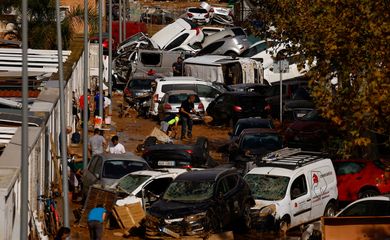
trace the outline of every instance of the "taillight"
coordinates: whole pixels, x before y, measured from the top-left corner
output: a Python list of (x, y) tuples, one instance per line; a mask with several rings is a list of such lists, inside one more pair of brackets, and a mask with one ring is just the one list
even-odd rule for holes
[(187, 13), (187, 16), (191, 18), (193, 17), (193, 14), (191, 13)]
[(192, 166), (190, 165), (183, 165), (182, 168), (190, 170), (191, 168), (192, 170)]
[(171, 110), (172, 108), (170, 104), (165, 103), (163, 107), (164, 107), (165, 110)]
[(158, 101), (158, 94), (155, 94), (153, 97), (153, 100), (156, 104)]
[(198, 109), (203, 109), (204, 111), (204, 106), (201, 102), (200, 104), (199, 102)]
[(102, 44), (103, 48), (108, 48), (109, 46), (108, 45), (110, 44), (106, 41), (105, 40)]
[(231, 11), (230, 10), (228, 15), (232, 17), (233, 17), (233, 12)]
[(211, 13), (215, 12), (214, 11), (214, 9), (212, 8), (208, 11)]
[(273, 108), (272, 107), (271, 104), (267, 103), (264, 108), (264, 110), (269, 111)]
[(208, 12), (205, 16), (205, 18), (209, 18), (209, 14)]
[(239, 106), (233, 106), (233, 111), (237, 112), (241, 112), (242, 110), (243, 109)]
[(124, 90), (124, 94), (127, 96), (131, 96), (132, 95), (129, 89), (126, 87)]
[(196, 36), (199, 35), (200, 31), (199, 27), (197, 27), (195, 28), (196, 32)]
[(184, 151), (190, 154), (193, 154), (193, 150), (187, 149), (189, 150), (186, 150)]

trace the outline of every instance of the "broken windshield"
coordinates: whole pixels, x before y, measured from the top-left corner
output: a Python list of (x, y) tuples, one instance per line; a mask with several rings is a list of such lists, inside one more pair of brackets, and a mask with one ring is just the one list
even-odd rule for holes
[(137, 175), (129, 174), (121, 179), (118, 184), (118, 187), (122, 190), (123, 190), (129, 194), (130, 194), (138, 187), (150, 178), (152, 176), (144, 175)]
[(283, 176), (264, 175), (258, 174), (247, 174), (244, 178), (247, 182), (250, 188), (255, 199), (274, 201), (283, 199), (286, 194), (286, 192), (290, 178)]
[(169, 186), (164, 195), (163, 199), (168, 201), (191, 202), (200, 202), (209, 199), (213, 196), (214, 182), (210, 181), (175, 181)]

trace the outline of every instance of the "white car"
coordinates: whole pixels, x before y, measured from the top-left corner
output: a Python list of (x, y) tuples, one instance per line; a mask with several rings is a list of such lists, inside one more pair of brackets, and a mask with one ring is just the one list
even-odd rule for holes
[(192, 45), (199, 42), (199, 43), (203, 41), (204, 35), (202, 31), (193, 23), (189, 20), (180, 18), (175, 21), (175, 22), (168, 25), (153, 35), (151, 38), (159, 47), (160, 49), (165, 50), (171, 50), (179, 46), (188, 44)]
[(329, 158), (324, 158), (320, 153), (316, 154), (312, 152), (305, 152), (298, 149), (285, 148), (271, 153), (264, 157), (262, 162), (259, 163), (259, 167), (254, 168), (243, 177), (249, 185), (256, 202), (256, 206), (252, 208), (252, 218), (260, 225), (273, 225), (278, 229), (285, 231), (291, 228), (319, 218), (322, 216), (334, 216), (336, 212), (336, 203), (338, 195), (336, 174), (332, 162)]
[[(188, 169), (179, 169), (171, 168), (169, 169), (151, 170), (147, 170), (137, 171), (126, 175), (115, 182), (110, 188), (115, 189), (119, 192), (119, 197), (122, 199), (117, 200), (116, 205), (120, 206), (137, 202), (141, 202), (141, 205), (148, 206), (157, 199), (160, 195), (164, 193), (166, 189), (175, 178), (180, 174), (189, 171)], [(127, 196), (122, 198), (121, 198), (121, 196)]]
[(202, 8), (194, 7), (190, 7), (186, 9), (186, 13), (187, 19), (188, 19), (198, 24), (206, 24), (210, 22), (210, 16), (209, 12), (206, 9)]
[(233, 13), (232, 9), (219, 7), (212, 7), (209, 12), (211, 13), (212, 20), (220, 24), (227, 25), (233, 25)]
[(224, 30), (213, 34), (206, 37), (202, 43), (202, 47), (208, 46), (209, 44), (221, 39), (228, 37), (241, 36), (246, 38), (247, 36), (246, 32), (240, 27), (228, 27), (230, 28), (225, 28)]

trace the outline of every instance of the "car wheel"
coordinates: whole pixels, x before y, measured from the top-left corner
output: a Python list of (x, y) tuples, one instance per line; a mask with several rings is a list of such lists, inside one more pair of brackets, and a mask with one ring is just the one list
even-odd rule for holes
[(330, 202), (326, 205), (323, 216), (327, 217), (331, 217), (336, 215), (337, 210), (336, 205), (332, 202)]
[(252, 224), (251, 213), (251, 208), (249, 203), (246, 203), (244, 209), (242, 213), (242, 231), (246, 232), (250, 229), (251, 229)]
[(197, 148), (200, 149), (201, 156), (200, 157), (202, 162), (206, 163), (209, 156), (209, 144), (207, 138), (203, 137), (198, 137), (196, 143)]
[(285, 234), (289, 228), (290, 226), (290, 221), (288, 217), (285, 216), (280, 220), (279, 225), (279, 230), (283, 233)]
[(369, 190), (364, 190), (360, 192), (359, 193), (358, 197), (360, 198), (358, 199), (363, 198), (370, 197), (379, 195), (380, 194), (377, 190), (373, 189), (367, 189)]
[(148, 137), (147, 137), (144, 142), (144, 147), (152, 146), (157, 144), (157, 138), (152, 136)]
[(237, 58), (238, 56), (238, 54), (232, 51), (229, 51), (224, 54), (227, 56), (231, 56), (233, 58)]

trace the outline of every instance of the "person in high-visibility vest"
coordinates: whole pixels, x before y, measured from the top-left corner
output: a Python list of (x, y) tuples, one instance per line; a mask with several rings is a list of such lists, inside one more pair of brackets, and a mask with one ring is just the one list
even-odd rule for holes
[(169, 137), (177, 138), (176, 137), (177, 133), (177, 129), (180, 118), (180, 116), (178, 112), (177, 114), (173, 115), (173, 114), (163, 119), (160, 124), (161, 125), (160, 130), (164, 131)]

